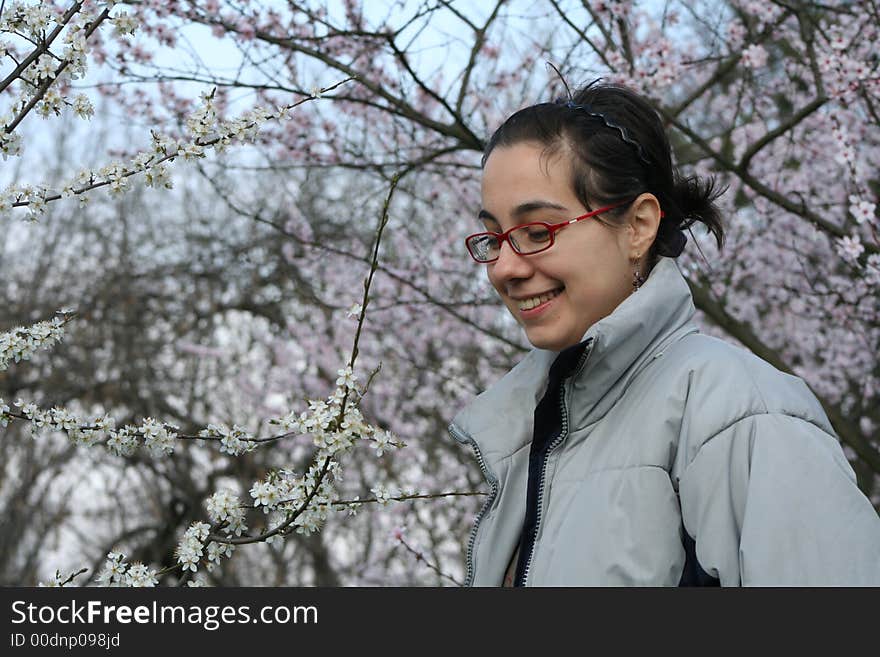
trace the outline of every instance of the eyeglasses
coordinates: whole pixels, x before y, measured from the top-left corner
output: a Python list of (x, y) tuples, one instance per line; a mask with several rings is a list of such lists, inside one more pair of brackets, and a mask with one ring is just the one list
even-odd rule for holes
[(567, 226), (610, 210), (625, 204), (619, 203), (598, 209), (564, 222), (553, 224), (542, 222), (533, 222), (513, 227), (504, 233), (488, 232), (475, 233), (465, 238), (465, 244), (471, 256), (476, 262), (481, 264), (493, 262), (498, 259), (503, 241), (508, 241), (515, 252), (521, 255), (532, 255), (546, 250), (552, 247), (555, 242), (554, 236), (556, 232)]

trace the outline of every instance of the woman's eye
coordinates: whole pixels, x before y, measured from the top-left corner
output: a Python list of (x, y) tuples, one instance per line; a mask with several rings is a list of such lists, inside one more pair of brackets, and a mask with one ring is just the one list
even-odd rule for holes
[(546, 227), (540, 226), (530, 226), (528, 229), (528, 235), (529, 239), (535, 242), (544, 242), (550, 239), (550, 231)]

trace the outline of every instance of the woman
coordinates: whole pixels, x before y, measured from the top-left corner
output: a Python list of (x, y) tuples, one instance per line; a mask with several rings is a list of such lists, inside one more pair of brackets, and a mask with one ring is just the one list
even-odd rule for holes
[(880, 585), (880, 517), (856, 485), (854, 474), (818, 401), (801, 379), (780, 372), (753, 354), (698, 332), (690, 289), (675, 263), (686, 242), (683, 229), (702, 221), (722, 246), (723, 237), (712, 182), (679, 178), (672, 164), (669, 144), (658, 116), (642, 97), (619, 86), (592, 84), (568, 100), (531, 106), (512, 115), (491, 138), (483, 158), (481, 232), (465, 240), (472, 258), (485, 265), (490, 282), (535, 348), (515, 368), (457, 415), (449, 430), (456, 439), (472, 445), (492, 492), (475, 523), (468, 548), (469, 585)]

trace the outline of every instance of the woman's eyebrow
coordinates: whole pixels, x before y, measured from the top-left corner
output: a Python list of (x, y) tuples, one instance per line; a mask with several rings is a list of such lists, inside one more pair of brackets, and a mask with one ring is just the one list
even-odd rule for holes
[[(527, 214), (536, 210), (545, 209), (568, 210), (568, 207), (550, 201), (540, 200), (535, 200), (522, 203), (515, 207), (511, 213), (514, 218), (518, 219)], [(480, 209), (478, 216), (478, 220), (491, 220), (500, 223), (491, 213), (484, 209)]]
[(490, 213), (486, 210), (481, 208), (478, 213), (477, 217), (478, 221), (482, 221), (489, 220), (499, 223), (497, 219)]

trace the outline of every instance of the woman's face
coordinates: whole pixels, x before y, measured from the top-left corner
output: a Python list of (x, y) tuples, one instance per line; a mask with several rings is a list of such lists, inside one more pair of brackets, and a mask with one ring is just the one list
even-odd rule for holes
[[(596, 219), (589, 218), (566, 227), (556, 233), (555, 243), (549, 250), (526, 256), (517, 254), (506, 240), (502, 245), (498, 260), (486, 265), (489, 279), (511, 313), (524, 328), (529, 341), (537, 348), (558, 351), (580, 342), (589, 327), (612, 312), (632, 291), (633, 268), (630, 263), (631, 229), (626, 223), (621, 229), (609, 228)], [(579, 201), (571, 187), (569, 164), (564, 153), (542, 157), (543, 145), (527, 142), (509, 146), (495, 147), (483, 169), (481, 219), (488, 231), (503, 232), (516, 225), (537, 221), (557, 224), (591, 211)]]

